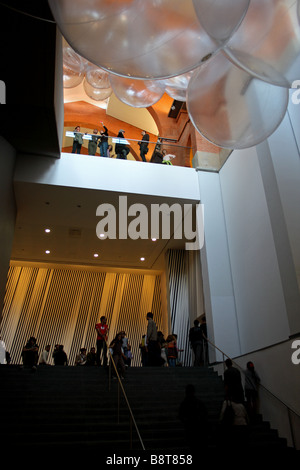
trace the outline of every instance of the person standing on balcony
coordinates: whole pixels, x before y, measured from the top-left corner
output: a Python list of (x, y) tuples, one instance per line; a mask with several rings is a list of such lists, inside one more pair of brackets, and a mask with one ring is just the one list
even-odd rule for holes
[[(119, 159), (123, 159), (127, 160), (127, 156), (129, 152), (129, 148), (125, 143), (119, 142), (117, 144), (116, 142), (115, 148), (116, 158)], [(117, 137), (120, 139), (125, 139), (124, 134), (125, 130), (120, 129)]]
[(107, 157), (110, 158), (114, 156), (110, 153), (113, 151), (113, 148), (111, 144), (108, 146), (107, 153)]
[(168, 151), (164, 150), (163, 150), (162, 154), (163, 156), (162, 163), (170, 165), (173, 165), (171, 161), (171, 159), (177, 158), (176, 157), (176, 156), (172, 154), (166, 152)]
[(91, 136), (91, 140), (89, 140), (88, 147), (88, 154), (92, 156), (95, 156), (97, 148), (97, 144), (99, 137), (98, 135), (97, 137), (98, 131), (99, 130), (95, 129), (94, 128), (93, 133)]
[(138, 144), (140, 147), (140, 155), (143, 162), (147, 162), (145, 156), (148, 152), (149, 134), (145, 133), (147, 132), (143, 130), (142, 133), (142, 140), (138, 142)]
[(77, 126), (74, 131), (74, 137), (72, 151), (71, 153), (75, 153), (79, 154), (81, 153), (81, 149), (83, 142), (83, 135), (80, 131), (80, 126)]
[(100, 151), (100, 156), (105, 157), (107, 157), (108, 141), (108, 130), (106, 126), (105, 126), (103, 122), (101, 122), (102, 125), (104, 129), (104, 132), (102, 129), (100, 132), (100, 141), (98, 145), (99, 145)]
[(100, 323), (95, 324), (95, 328), (97, 332), (97, 344), (96, 361), (98, 366), (101, 366), (101, 362), (100, 355), (101, 357), (101, 352), (102, 350), (103, 362), (103, 367), (107, 368), (107, 345), (108, 333), (109, 329), (107, 324), (106, 321), (107, 321), (105, 316), (100, 317)]

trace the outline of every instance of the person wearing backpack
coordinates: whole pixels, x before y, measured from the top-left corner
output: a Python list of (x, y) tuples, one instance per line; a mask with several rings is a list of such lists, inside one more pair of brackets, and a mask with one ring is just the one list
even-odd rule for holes
[(249, 419), (247, 411), (243, 403), (235, 402), (233, 396), (233, 399), (225, 399), (223, 402), (220, 414), (220, 446), (226, 448), (228, 444), (234, 442), (239, 448), (243, 448), (247, 445), (248, 437), (249, 423)]

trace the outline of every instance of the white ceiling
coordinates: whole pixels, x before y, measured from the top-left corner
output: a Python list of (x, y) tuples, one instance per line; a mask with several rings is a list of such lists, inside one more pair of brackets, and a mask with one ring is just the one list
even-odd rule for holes
[[(116, 203), (119, 194), (110, 192), (32, 183), (15, 182), (15, 193), (18, 210), (11, 259), (24, 262), (43, 263), (51, 263), (59, 265), (82, 265), (102, 268), (141, 269), (164, 270), (164, 254), (168, 248), (184, 248), (185, 240), (174, 240), (173, 233), (169, 240), (161, 239), (156, 241), (139, 239), (135, 240), (128, 239), (122, 240), (99, 239), (96, 234), (96, 225), (99, 220), (96, 216), (96, 209), (100, 202)], [(152, 196), (128, 195), (128, 204), (132, 204), (137, 202), (145, 204), (166, 202), (166, 199), (154, 198)], [(187, 201), (172, 199), (168, 200), (169, 205), (175, 202), (182, 204)], [(45, 232), (45, 228), (51, 228), (50, 234)], [(140, 261), (141, 257), (145, 257), (145, 261)], [(46, 255), (46, 249), (51, 252)], [(93, 257), (96, 252), (98, 257)]]

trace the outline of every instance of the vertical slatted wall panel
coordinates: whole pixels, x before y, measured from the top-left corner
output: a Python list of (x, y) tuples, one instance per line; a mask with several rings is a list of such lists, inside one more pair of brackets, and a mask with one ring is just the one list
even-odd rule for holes
[(168, 275), (169, 281), (170, 302), (171, 322), (172, 333), (177, 334), (178, 348), (184, 350), (179, 355), (179, 359), (184, 366), (192, 366), (192, 356), (188, 338), (189, 328), (190, 328), (189, 311), (189, 302), (188, 281), (186, 261), (186, 252), (183, 250), (169, 250), (167, 254)]
[(110, 342), (118, 331), (125, 330), (131, 344), (134, 359), (132, 365), (140, 365), (139, 343), (147, 328), (146, 313), (152, 310), (159, 329), (163, 326), (163, 316), (161, 300), (160, 276), (116, 273), (94, 272), (80, 270), (24, 267), (12, 266), (9, 270), (4, 304), (1, 323), (1, 334), (11, 355), (12, 363), (20, 363), (22, 348), (30, 336), (36, 336), (41, 351), (47, 344), (51, 344), (50, 355), (53, 364), (52, 353), (55, 344), (63, 344), (69, 359), (69, 364), (73, 365), (80, 348), (84, 346), (87, 350), (96, 345), (95, 325), (102, 315), (106, 316), (110, 327), (109, 340)]

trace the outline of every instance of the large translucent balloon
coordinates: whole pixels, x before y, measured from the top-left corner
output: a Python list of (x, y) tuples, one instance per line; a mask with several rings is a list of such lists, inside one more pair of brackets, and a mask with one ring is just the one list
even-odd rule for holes
[(250, 0), (193, 0), (195, 10), (200, 22), (210, 36), (223, 44), (228, 40), (239, 25), (243, 19), (249, 6)]
[(184, 73), (199, 65), (217, 50), (217, 46), (201, 25), (195, 12), (192, 0), (117, 0), (113, 2), (109, 0), (49, 0), (49, 4), (55, 19), (63, 35), (76, 52), (94, 64), (114, 74), (142, 79), (166, 78)]
[(171, 97), (175, 100), (186, 102), (186, 94), (189, 81), (192, 75), (193, 71), (191, 71), (184, 74), (174, 77), (169, 78), (164, 80), (160, 80), (160, 82), (165, 88), (165, 92)]
[(65, 45), (63, 48), (63, 86), (66, 88), (71, 88), (79, 85), (82, 81), (84, 77), (85, 73), (85, 64), (81, 57), (69, 46)]
[(87, 68), (86, 75), (86, 81), (92, 86), (96, 88), (108, 88), (110, 87), (109, 74), (104, 70), (98, 67), (91, 65)]
[(110, 80), (111, 86), (115, 94), (119, 100), (128, 105), (134, 107), (148, 107), (159, 101), (164, 93), (164, 88), (160, 81), (148, 80), (138, 80), (130, 78), (117, 76), (115, 75), (110, 75)]
[(112, 89), (111, 87), (105, 88), (101, 88), (92, 86), (85, 78), (83, 82), (83, 87), (87, 95), (92, 99), (96, 101), (103, 101), (110, 97), (112, 93)]
[(284, 117), (288, 104), (289, 90), (283, 87), (278, 87), (256, 78), (232, 64), (221, 51), (202, 67), (195, 71), (189, 83), (187, 94), (187, 107), (190, 118), (197, 130), (208, 140), (220, 147), (235, 149), (239, 149), (251, 147), (263, 141), (274, 132)]
[(251, 0), (248, 10), (240, 26), (227, 43), (224, 49), (229, 58), (239, 66), (261, 79), (276, 85), (286, 87), (291, 87), (293, 81), (300, 77), (300, 29), (297, 12), (297, 8), (300, 4), (295, 0)]
[(100, 68), (89, 63), (86, 71), (85, 78), (83, 84), (84, 89), (87, 95), (92, 99), (98, 101), (102, 101), (108, 98), (112, 93), (112, 89), (110, 85), (109, 76), (107, 72)]

